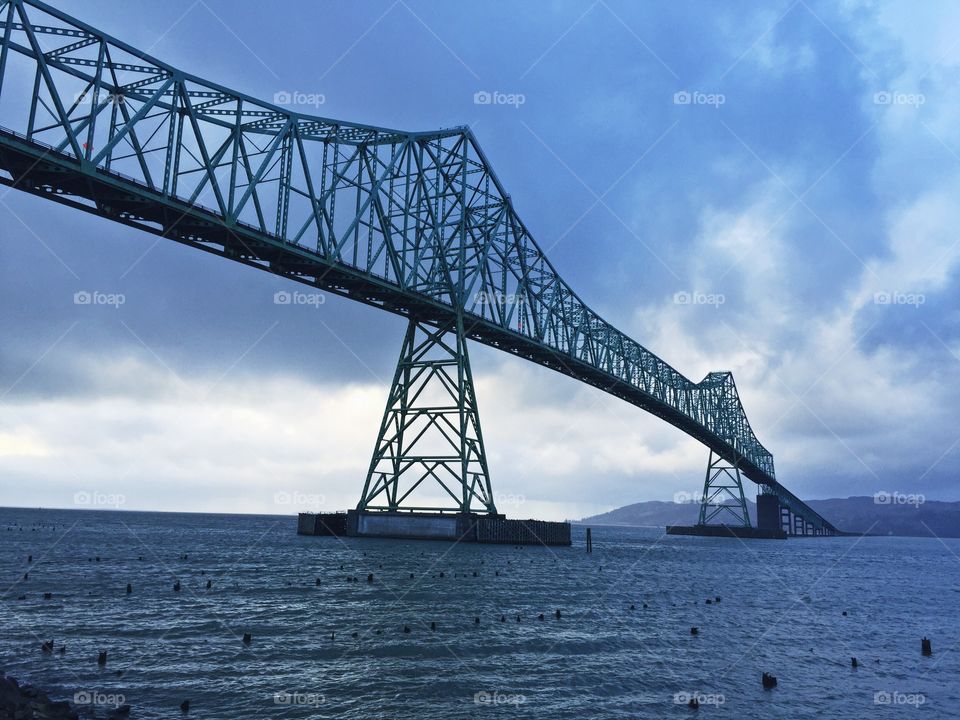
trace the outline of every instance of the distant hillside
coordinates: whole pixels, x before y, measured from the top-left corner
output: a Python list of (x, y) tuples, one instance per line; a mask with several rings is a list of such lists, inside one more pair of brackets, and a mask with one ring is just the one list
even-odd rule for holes
[[(887, 497), (885, 502), (878, 502), (871, 496), (858, 496), (844, 499), (811, 500), (807, 503), (815, 510), (841, 530), (852, 532), (868, 532), (874, 535), (913, 536), (922, 537), (960, 537), (960, 502), (925, 501), (917, 503), (906, 502), (915, 498), (900, 496)], [(579, 523), (648, 526), (663, 526), (675, 524), (694, 524), (698, 519), (699, 505), (695, 503), (680, 504), (660, 501), (650, 501), (632, 504), (601, 514), (585, 518)], [(756, 505), (748, 500), (748, 509), (753, 522), (756, 517)]]

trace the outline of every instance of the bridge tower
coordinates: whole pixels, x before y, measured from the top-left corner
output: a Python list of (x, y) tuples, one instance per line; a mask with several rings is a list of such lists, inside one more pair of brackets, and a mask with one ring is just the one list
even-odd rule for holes
[[(698, 523), (699, 526), (714, 524), (725, 524), (750, 528), (751, 524), (739, 469), (736, 463), (729, 463), (711, 449), (708, 461)], [(720, 523), (713, 523), (714, 519), (720, 517)], [(733, 522), (722, 522), (732, 518)]]
[[(410, 318), (364, 487), (357, 510), (442, 512), (447, 511), (496, 513), (483, 441), (462, 316), (435, 325)], [(417, 505), (417, 498), (438, 491), (454, 505)]]

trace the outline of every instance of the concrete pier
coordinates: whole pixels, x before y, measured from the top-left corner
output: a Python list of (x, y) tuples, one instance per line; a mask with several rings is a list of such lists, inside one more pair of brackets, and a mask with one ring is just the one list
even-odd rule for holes
[(667, 526), (666, 533), (672, 535), (687, 535), (713, 537), (734, 537), (744, 539), (786, 539), (787, 535), (784, 531), (775, 528), (773, 529), (727, 525), (695, 525), (691, 526)]
[(342, 536), (346, 535), (347, 521), (347, 512), (339, 513), (300, 513), (298, 519), (298, 534), (305, 535), (315, 535)]
[(516, 520), (497, 517), (479, 516), (476, 526), (476, 542), (484, 543), (524, 545), (556, 545), (571, 546), (570, 523), (532, 520)]
[(759, 494), (756, 499), (757, 507), (757, 526), (766, 530), (783, 530), (781, 518), (781, 508), (779, 500), (775, 495), (767, 494)]
[(298, 521), (298, 534), (433, 540), (444, 540), (493, 544), (571, 546), (570, 523), (533, 520), (508, 519), (502, 515), (451, 513), (382, 512), (349, 510), (345, 513), (300, 513)]

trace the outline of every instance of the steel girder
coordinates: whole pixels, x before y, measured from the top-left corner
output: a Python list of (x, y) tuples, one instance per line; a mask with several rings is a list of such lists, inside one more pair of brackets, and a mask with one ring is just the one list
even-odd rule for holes
[(604, 389), (672, 423), (742, 469), (750, 480), (766, 485), (812, 521), (832, 527), (776, 481), (772, 456), (754, 436), (729, 373), (712, 373), (696, 384), (595, 314), (558, 275), (520, 219), (469, 128), (412, 133), (306, 115), (256, 99), (176, 69), (37, 0), (0, 0), (0, 182), (305, 283), (398, 313), (440, 324), (462, 315), (465, 335)]

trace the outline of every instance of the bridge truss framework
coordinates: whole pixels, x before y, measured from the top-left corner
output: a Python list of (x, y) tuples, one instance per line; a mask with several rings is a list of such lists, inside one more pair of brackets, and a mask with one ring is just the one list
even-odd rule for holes
[[(406, 317), (419, 328), (455, 328), (458, 349), (468, 338), (522, 357), (615, 395), (665, 420), (701, 442), (811, 526), (832, 533), (837, 529), (776, 480), (772, 456), (754, 435), (730, 372), (713, 372), (696, 384), (593, 312), (562, 279), (536, 244), (468, 127), (413, 133), (306, 115), (250, 97), (167, 65), (38, 0), (0, 0), (0, 183)], [(493, 510), (486, 471), (462, 475), (461, 484), (478, 483), (466, 496)], [(383, 458), (380, 435), (366, 490), (381, 482), (375, 466)]]

